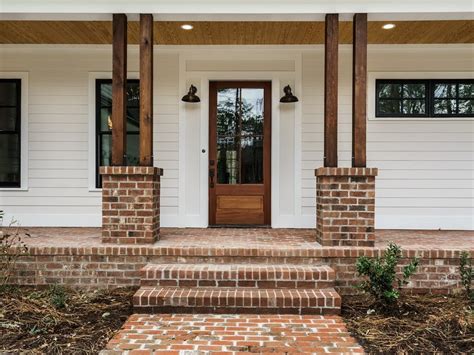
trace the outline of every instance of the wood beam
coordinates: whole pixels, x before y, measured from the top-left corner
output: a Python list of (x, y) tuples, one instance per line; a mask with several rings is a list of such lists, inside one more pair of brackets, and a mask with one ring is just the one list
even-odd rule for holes
[(126, 161), (125, 157), (126, 151), (126, 107), (127, 99), (126, 95), (127, 79), (127, 17), (123, 14), (113, 14), (113, 40), (112, 44), (113, 50), (112, 96), (112, 145), (111, 164), (115, 166), (121, 166), (126, 165)]
[(140, 165), (145, 166), (153, 166), (153, 16), (150, 14), (140, 14)]
[(337, 140), (338, 112), (338, 49), (339, 27), (339, 18), (338, 14), (327, 14), (325, 20), (325, 65), (324, 94), (324, 167), (338, 167), (338, 158), (337, 154), (338, 150)]
[(352, 167), (366, 167), (366, 108), (367, 88), (366, 84), (367, 78), (367, 13), (354, 14), (353, 25), (353, 69), (352, 92)]

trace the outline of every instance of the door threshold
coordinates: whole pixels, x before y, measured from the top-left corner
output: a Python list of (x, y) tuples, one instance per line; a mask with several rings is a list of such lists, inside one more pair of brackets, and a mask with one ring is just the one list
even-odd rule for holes
[(269, 225), (245, 225), (231, 224), (227, 225), (224, 224), (220, 225), (209, 225), (208, 228), (212, 228), (216, 229), (221, 228), (233, 228), (246, 229), (244, 228), (253, 229), (257, 228), (262, 229), (271, 229), (271, 226)]

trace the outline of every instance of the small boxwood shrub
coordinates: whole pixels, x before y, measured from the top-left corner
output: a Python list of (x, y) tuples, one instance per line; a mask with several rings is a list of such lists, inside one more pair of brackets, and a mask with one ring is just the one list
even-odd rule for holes
[(469, 252), (463, 251), (460, 256), (460, 265), (459, 270), (461, 278), (461, 282), (466, 293), (467, 297), (474, 301), (474, 292), (471, 288), (472, 283), (474, 278), (474, 271), (472, 267), (472, 260), (469, 256)]
[[(359, 276), (364, 276), (367, 278), (357, 286), (362, 290), (372, 295), (378, 303), (391, 304), (395, 302), (399, 297), (401, 287), (407, 284), (410, 277), (417, 269), (419, 262), (417, 258), (412, 259), (409, 264), (403, 267), (402, 272), (402, 276), (398, 278), (396, 270), (402, 254), (400, 247), (393, 243), (389, 243), (388, 247), (384, 252), (383, 257), (369, 258), (365, 256), (359, 257), (356, 263), (356, 268)], [(394, 288), (396, 284), (399, 288)]]

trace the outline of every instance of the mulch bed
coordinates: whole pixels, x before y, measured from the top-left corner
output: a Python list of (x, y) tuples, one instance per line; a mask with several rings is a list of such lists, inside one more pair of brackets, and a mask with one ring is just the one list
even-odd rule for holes
[(343, 297), (342, 315), (351, 333), (369, 353), (435, 353), (456, 354), (463, 353), (470, 354), (474, 353), (474, 307), (464, 295), (451, 296), (429, 295), (402, 295), (397, 305), (391, 309), (376, 306), (371, 298), (365, 295)]
[(71, 353), (80, 354), (96, 354), (104, 348), (109, 339), (123, 324), (132, 311), (131, 299), (134, 290), (128, 289), (85, 291), (76, 291), (57, 287), (43, 290), (22, 287), (0, 290), (0, 351), (57, 354)]

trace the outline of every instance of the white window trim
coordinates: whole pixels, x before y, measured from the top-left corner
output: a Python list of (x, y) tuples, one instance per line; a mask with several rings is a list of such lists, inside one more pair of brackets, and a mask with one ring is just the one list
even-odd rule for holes
[(376, 117), (375, 107), (376, 105), (376, 80), (379, 79), (474, 79), (474, 72), (368, 72), (367, 93), (367, 116), (369, 121), (451, 121), (473, 121), (474, 117)]
[(20, 157), (21, 161), (20, 166), (20, 187), (1, 187), (0, 191), (28, 191), (28, 141), (29, 143), (28, 134), (28, 72), (0, 72), (0, 79), (21, 79), (21, 128), (20, 126), (21, 133), (21, 148)]
[[(90, 192), (101, 192), (102, 189), (96, 187), (96, 137), (96, 97), (96, 79), (112, 79), (112, 72), (89, 72), (89, 88), (88, 113), (89, 117), (88, 124), (89, 122), (88, 156), (88, 186)], [(139, 79), (139, 72), (127, 72), (127, 79)]]

